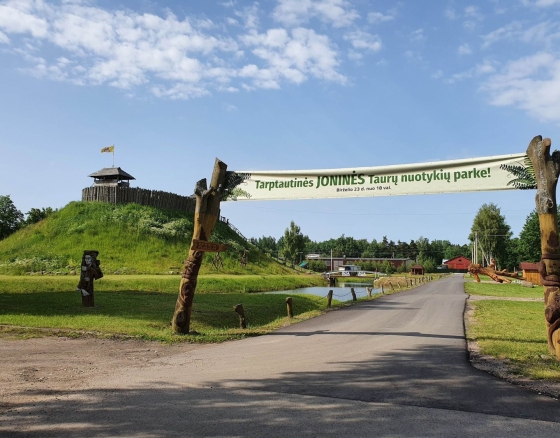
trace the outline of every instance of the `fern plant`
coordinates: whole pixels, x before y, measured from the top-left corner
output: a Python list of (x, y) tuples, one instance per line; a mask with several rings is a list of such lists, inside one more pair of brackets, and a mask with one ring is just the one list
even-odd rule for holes
[(515, 165), (502, 164), (500, 168), (507, 171), (516, 178), (507, 183), (508, 186), (512, 186), (517, 189), (523, 189), (521, 190), (532, 189), (536, 189), (537, 187), (535, 172), (533, 165), (529, 157), (527, 155), (524, 160), (523, 164)]

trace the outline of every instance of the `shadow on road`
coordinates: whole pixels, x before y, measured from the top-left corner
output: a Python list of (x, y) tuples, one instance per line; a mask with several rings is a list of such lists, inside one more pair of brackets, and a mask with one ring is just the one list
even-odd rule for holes
[[(328, 364), (328, 371), (285, 373), (277, 378), (259, 379), (230, 379), (226, 377), (218, 382), (209, 381), (189, 386), (189, 378), (184, 378), (181, 386), (172, 381), (144, 382), (136, 388), (123, 390), (89, 390), (66, 393), (35, 393), (46, 397), (43, 402), (13, 406), (0, 417), (0, 435), (18, 437), (39, 436), (178, 436), (236, 436), (235, 431), (239, 430), (238, 436), (287, 436), (316, 435), (318, 428), (328, 430), (328, 434), (350, 436), (355, 424), (374, 423), (377, 430), (397, 436), (419, 436), (418, 428), (403, 428), (396, 421), (407, 408), (407, 422), (413, 421), (425, 428), (431, 425), (444, 435), (447, 427), (450, 434), (457, 421), (465, 421), (461, 428), (463, 436), (472, 436), (486, 421), (490, 428), (494, 417), (480, 415), (477, 425), (463, 420), (464, 412), (495, 415), (560, 423), (560, 402), (514, 386), (474, 369), (465, 376), (466, 355), (460, 348), (426, 346), (412, 351), (399, 351), (376, 360), (355, 362), (344, 360)], [(446, 411), (445, 418), (437, 419), (437, 411), (422, 408), (438, 408)], [(519, 432), (511, 423), (511, 433)]]

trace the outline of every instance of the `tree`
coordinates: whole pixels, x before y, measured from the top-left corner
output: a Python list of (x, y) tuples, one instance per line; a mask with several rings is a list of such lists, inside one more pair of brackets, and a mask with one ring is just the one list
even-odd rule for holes
[(498, 261), (498, 265), (502, 264), (506, 260), (507, 256), (508, 241), (512, 234), (509, 226), (506, 222), (505, 217), (501, 215), (500, 210), (495, 204), (491, 203), (482, 205), (474, 219), (469, 238), (473, 242), (478, 240), (481, 255), (488, 261), (493, 257)]
[(444, 250), (444, 254), (443, 258), (448, 260), (460, 256), (469, 256), (471, 252), (467, 244), (464, 245), (452, 244), (448, 241), (444, 239), (443, 244)]
[(46, 208), (39, 209), (37, 208), (31, 208), (30, 212), (26, 212), (27, 216), (24, 222), (27, 226), (38, 222), (44, 219), (55, 211), (50, 207)]
[(533, 210), (527, 217), (524, 225), (519, 235), (518, 250), (520, 261), (539, 262), (541, 258), (541, 246), (540, 227), (538, 215), (536, 210)]
[[(520, 262), (522, 261), (537, 262), (541, 260), (541, 235), (540, 224), (538, 214), (536, 210), (533, 210), (527, 217), (524, 225), (520, 233), (517, 248), (518, 257)], [(557, 216), (559, 228), (560, 230), (560, 208), (558, 208), (558, 216)]]
[(290, 227), (285, 230), (283, 242), (283, 253), (286, 260), (290, 261), (293, 267), (298, 261), (300, 257), (300, 253), (303, 254), (305, 247), (306, 237), (301, 232), (300, 227), (295, 224), (293, 220), (292, 222), (291, 220)]
[(263, 252), (270, 255), (277, 255), (277, 243), (275, 238), (271, 236), (264, 236), (258, 239), (254, 238), (251, 238), (250, 241), (253, 244)]
[(0, 194), (0, 240), (5, 238), (16, 231), (20, 226), (23, 220), (24, 216), (15, 206), (9, 195), (4, 196)]

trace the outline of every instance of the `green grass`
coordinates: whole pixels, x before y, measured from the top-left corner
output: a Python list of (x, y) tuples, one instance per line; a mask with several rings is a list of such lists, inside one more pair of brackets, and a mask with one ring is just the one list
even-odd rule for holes
[[(241, 289), (256, 289), (259, 283), (264, 290), (281, 290), (318, 284), (320, 277), (304, 276), (283, 277), (277, 276), (252, 276), (248, 278), (236, 276), (200, 277), (193, 307), (191, 330), (199, 333), (182, 336), (172, 333), (170, 323), (178, 293), (179, 276), (115, 276), (96, 281), (95, 308), (82, 307), (80, 294), (74, 290), (77, 282), (77, 278), (59, 277), (24, 277), (0, 276), (0, 322), (3, 331), (26, 337), (41, 335), (83, 336), (89, 334), (100, 337), (129, 337), (166, 342), (218, 342), (266, 333), (279, 327), (316, 316), (325, 311), (326, 298), (309, 295), (293, 295), (294, 319), (287, 318), (285, 301), (286, 295), (276, 294), (242, 293)], [(248, 324), (247, 329), (239, 329), (239, 319), (232, 307), (243, 303)], [(220, 284), (225, 293), (214, 292)]]
[(467, 282), (465, 284), (465, 290), (469, 295), (489, 296), (519, 298), (538, 298), (543, 299), (543, 287), (532, 287), (534, 288), (525, 287), (519, 284), (511, 283), (508, 284), (504, 283), (501, 284), (496, 282), (490, 283)]
[[(68, 273), (79, 268), (83, 250), (92, 249), (100, 251), (101, 268), (105, 274), (167, 274), (172, 267), (179, 268), (188, 255), (193, 229), (193, 213), (172, 211), (134, 204), (117, 205), (95, 202), (73, 202), (38, 223), (24, 228), (5, 239), (0, 240), (0, 274), (23, 275), (32, 272)], [(219, 272), (238, 275), (251, 274), (293, 274), (294, 271), (268, 257), (244, 240), (225, 224), (218, 221), (209, 240), (229, 245), (228, 250), (222, 253), (223, 265)], [(205, 253), (201, 274), (218, 272), (211, 265), (215, 253)], [(244, 250), (248, 250), (248, 264), (245, 269), (240, 266), (239, 260)]]
[[(294, 289), (304, 287), (325, 285), (325, 281), (318, 275), (230, 275), (210, 274), (199, 276), (197, 284), (196, 293), (209, 293), (213, 292), (226, 293), (242, 293)], [(177, 294), (180, 281), (180, 275), (107, 275), (94, 283), (96, 292), (144, 291), (153, 292), (163, 292)], [(12, 276), (0, 275), (0, 293), (28, 293), (74, 291), (79, 280), (78, 276)]]
[[(533, 379), (547, 379), (560, 382), (560, 363), (548, 352), (546, 329), (544, 317), (544, 302), (524, 301), (511, 301), (503, 300), (490, 300), (470, 301), (474, 308), (473, 322), (467, 327), (467, 338), (477, 342), (483, 355), (489, 355), (506, 361), (514, 373)], [(465, 283), (465, 291), (472, 295), (480, 295), (518, 298), (522, 297), (531, 298), (537, 297), (542, 298), (543, 291), (541, 287), (531, 289), (512, 284), (487, 284)]]

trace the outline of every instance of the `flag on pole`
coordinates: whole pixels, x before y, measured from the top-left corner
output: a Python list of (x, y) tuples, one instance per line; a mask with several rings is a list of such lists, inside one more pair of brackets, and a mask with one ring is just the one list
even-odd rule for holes
[(101, 149), (101, 153), (107, 152), (114, 153), (114, 147), (113, 145), (111, 146), (105, 147)]

